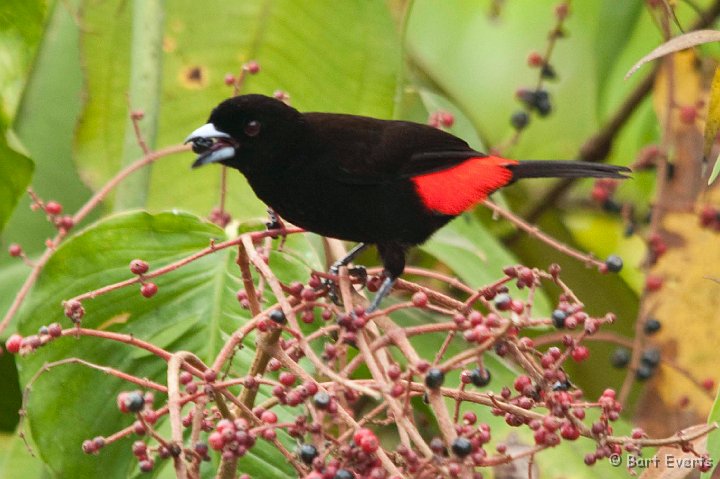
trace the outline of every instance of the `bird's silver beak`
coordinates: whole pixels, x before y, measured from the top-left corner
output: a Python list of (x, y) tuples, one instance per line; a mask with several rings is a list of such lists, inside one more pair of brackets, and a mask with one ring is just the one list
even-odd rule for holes
[(185, 139), (184, 143), (193, 142), (193, 150), (198, 156), (192, 166), (192, 169), (206, 164), (220, 162), (232, 158), (235, 154), (235, 149), (236, 143), (228, 134), (220, 131), (211, 123), (207, 123), (194, 131)]

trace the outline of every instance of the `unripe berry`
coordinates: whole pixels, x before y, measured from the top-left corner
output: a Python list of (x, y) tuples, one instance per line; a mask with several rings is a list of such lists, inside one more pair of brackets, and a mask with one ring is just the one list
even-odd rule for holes
[(527, 58), (527, 62), (530, 67), (539, 67), (543, 65), (544, 61), (543, 57), (542, 56), (539, 52), (535, 51), (534, 51), (529, 54)]

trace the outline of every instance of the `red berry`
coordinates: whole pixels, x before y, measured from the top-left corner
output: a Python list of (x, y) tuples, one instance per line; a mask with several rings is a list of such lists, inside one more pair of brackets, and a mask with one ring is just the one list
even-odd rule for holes
[(702, 210), (700, 214), (700, 222), (702, 226), (706, 227), (711, 225), (717, 221), (718, 217), (718, 211), (713, 207), (707, 204)]
[(532, 67), (538, 67), (542, 66), (544, 62), (543, 58), (541, 54), (535, 51), (533, 51), (528, 55), (527, 60), (528, 65)]
[(701, 383), (703, 388), (709, 391), (713, 391), (715, 386), (715, 381), (711, 378), (706, 378)]
[(360, 428), (355, 432), (353, 436), (353, 440), (355, 444), (360, 445), (360, 444), (365, 437), (374, 436), (374, 435), (373, 431), (367, 428)]
[(439, 119), (440, 123), (443, 127), (450, 128), (454, 123), (454, 117), (451, 113), (443, 111), (438, 114)]
[(18, 257), (22, 255), (23, 253), (22, 247), (18, 244), (14, 243), (9, 246), (8, 251), (9, 255), (12, 257)]
[(230, 86), (234, 85), (236, 81), (236, 79), (235, 75), (229, 73), (225, 75), (224, 80), (225, 85)]
[(296, 375), (292, 373), (285, 371), (280, 373), (279, 378), (279, 382), (285, 386), (290, 387), (294, 384), (297, 379)]
[(369, 454), (371, 454), (377, 451), (379, 447), (379, 442), (377, 438), (374, 434), (366, 435), (361, 439), (360, 446), (363, 451)]
[(61, 214), (63, 209), (61, 204), (55, 201), (49, 201), (45, 206), (45, 210), (47, 214), (52, 215), (57, 215)]
[(139, 467), (141, 472), (146, 473), (151, 472), (154, 467), (154, 460), (151, 458), (147, 458), (139, 462)]
[(20, 334), (12, 334), (7, 340), (5, 346), (7, 351), (12, 354), (17, 354), (20, 350), (22, 344), (23, 338)]
[(697, 118), (697, 110), (695, 106), (684, 106), (680, 108), (679, 113), (680, 121), (685, 124), (691, 125), (694, 124)]
[(158, 289), (157, 285), (154, 283), (144, 283), (141, 288), (141, 293), (145, 298), (149, 298), (153, 296), (157, 293)]
[(139, 259), (135, 259), (130, 262), (130, 270), (133, 274), (140, 275), (145, 273), (148, 271), (149, 267), (148, 263)]
[(579, 438), (580, 434), (579, 430), (570, 422), (566, 422), (561, 426), (560, 433), (563, 438), (569, 440), (575, 440)]
[(583, 346), (576, 346), (571, 353), (572, 358), (577, 362), (581, 362), (589, 357), (589, 351), (587, 347)]
[(646, 290), (650, 292), (654, 292), (660, 290), (663, 284), (663, 278), (655, 275), (648, 275), (646, 279), (646, 285), (645, 283)]
[(530, 378), (526, 375), (520, 375), (515, 379), (514, 384), (515, 391), (522, 392), (526, 387), (531, 386), (532, 382)]

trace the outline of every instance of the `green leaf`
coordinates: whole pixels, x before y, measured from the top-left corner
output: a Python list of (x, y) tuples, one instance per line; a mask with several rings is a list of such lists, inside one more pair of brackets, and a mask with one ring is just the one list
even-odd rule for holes
[[(65, 211), (72, 212), (88, 199), (89, 193), (76, 174), (71, 154), (71, 141), (81, 100), (81, 86), (82, 82), (78, 52), (78, 28), (73, 13), (77, 0), (57, 1), (50, 10), (41, 41), (26, 86), (19, 104), (12, 128), (35, 163), (35, 169), (32, 186), (36, 193), (46, 200), (58, 200), (63, 206)], [(28, 254), (32, 255), (45, 248), (44, 239), (55, 234), (56, 230), (46, 219), (44, 214), (29, 210), (29, 198), (23, 198), (3, 232), (4, 241), (20, 243)], [(4, 255), (0, 255), (0, 264), (10, 260)]]
[[(145, 146), (151, 150), (155, 149), (160, 105), (162, 61), (162, 49), (164, 26), (164, 0), (134, 0), (132, 4), (133, 9), (129, 92), (128, 102), (133, 112), (142, 112), (144, 120), (136, 125), (127, 114), (123, 147), (122, 166), (127, 167), (144, 154), (137, 138), (136, 128), (142, 136)], [(120, 211), (126, 209), (144, 206), (147, 198), (151, 169), (147, 167), (137, 172), (118, 186), (115, 210)]]
[(7, 434), (3, 432), (0, 436), (0, 477), (10, 478), (19, 477), (30, 479), (36, 478), (39, 479), (47, 477), (47, 472), (42, 463), (38, 458), (31, 455), (23, 441), (17, 433)]
[(0, 67), (0, 119), (0, 123), (5, 123), (13, 118), (26, 80), (28, 71), (36, 48), (41, 39), (46, 7), (46, 2), (39, 0), (5, 0), (0, 5)]
[[(158, 294), (149, 299), (140, 296), (138, 284), (84, 302), (86, 313), (82, 325), (95, 329), (129, 334), (170, 351), (189, 350), (207, 362), (213, 359), (228, 336), (248, 318), (248, 312), (240, 308), (234, 294), (241, 286), (234, 247), (209, 255), (156, 279)], [(46, 265), (30, 297), (20, 312), (19, 330), (30, 335), (42, 325), (56, 321), (68, 325), (59, 301), (131, 277), (128, 265), (133, 258), (143, 258), (154, 269), (178, 260), (208, 246), (211, 240), (226, 240), (224, 231), (189, 214), (175, 213), (150, 214), (140, 212), (111, 217), (79, 233), (61, 246)], [(85, 456), (80, 449), (82, 440), (100, 435), (108, 435), (132, 423), (134, 419), (120, 413), (113, 403), (118, 392), (137, 388), (116, 378), (79, 365), (66, 365), (44, 373), (33, 386), (28, 409), (29, 425), (43, 459), (53, 471), (66, 477), (92, 477), (100, 469), (107, 478), (126, 477), (136, 465), (131, 452), (132, 437), (107, 446), (96, 456)], [(109, 366), (136, 376), (165, 382), (166, 364), (144, 350), (102, 339), (65, 337), (18, 361), (23, 385), (45, 363), (76, 356), (97, 364)], [(268, 471), (277, 471), (265, 477), (286, 477), (290, 472), (285, 461), (279, 460), (276, 450), (247, 461), (263, 461)], [(237, 353), (232, 366), (238, 371), (246, 371), (253, 355), (253, 339), (249, 337), (247, 347)], [(282, 256), (270, 262), (279, 275), (289, 273)], [(304, 238), (289, 243), (289, 248), (300, 248)], [(156, 394), (158, 403), (164, 400), (163, 394)]]
[[(390, 118), (393, 112), (396, 78), (401, 59), (396, 29), (385, 3), (380, 0), (357, 0), (338, 2), (327, 0), (310, 2), (250, 0), (241, 2), (208, 1), (202, 5), (205, 12), (223, 12), (207, 22), (198, 17), (197, 3), (185, 0), (167, 0), (164, 45), (162, 98), (157, 142), (159, 146), (180, 143), (190, 131), (205, 122), (212, 108), (233, 92), (223, 81), (226, 73), (238, 73), (243, 62), (253, 59), (259, 61), (261, 72), (246, 79), (244, 91), (270, 94), (279, 89), (289, 92), (293, 105), (302, 110), (349, 112)], [(117, 171), (127, 113), (128, 63), (131, 22), (129, 1), (86, 2), (82, 49), (88, 84), (88, 101), (78, 133), (76, 144), (82, 175), (96, 188)], [(180, 208), (204, 214), (218, 201), (220, 170), (215, 168), (190, 171), (191, 153), (182, 158), (158, 162), (153, 166), (148, 207), (153, 209)], [(242, 220), (265, 214), (264, 209), (239, 173), (233, 171), (228, 174), (228, 204), (233, 216)], [(188, 194), (188, 185), (192, 185), (192, 194)]]
[(34, 167), (33, 162), (27, 157), (13, 150), (8, 144), (5, 137), (5, 132), (0, 122), (0, 232), (2, 232), (10, 217), (18, 203), (21, 196), (25, 194), (26, 189), (31, 179)]

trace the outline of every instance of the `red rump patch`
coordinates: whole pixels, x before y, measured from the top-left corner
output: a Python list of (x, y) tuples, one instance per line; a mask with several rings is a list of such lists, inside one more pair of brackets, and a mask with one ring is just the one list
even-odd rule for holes
[(493, 156), (470, 158), (462, 163), (448, 169), (416, 176), (412, 178), (417, 192), (425, 206), (429, 209), (445, 215), (458, 215), (487, 198), (489, 194), (507, 184), (512, 180), (512, 171), (506, 167), (519, 162)]

